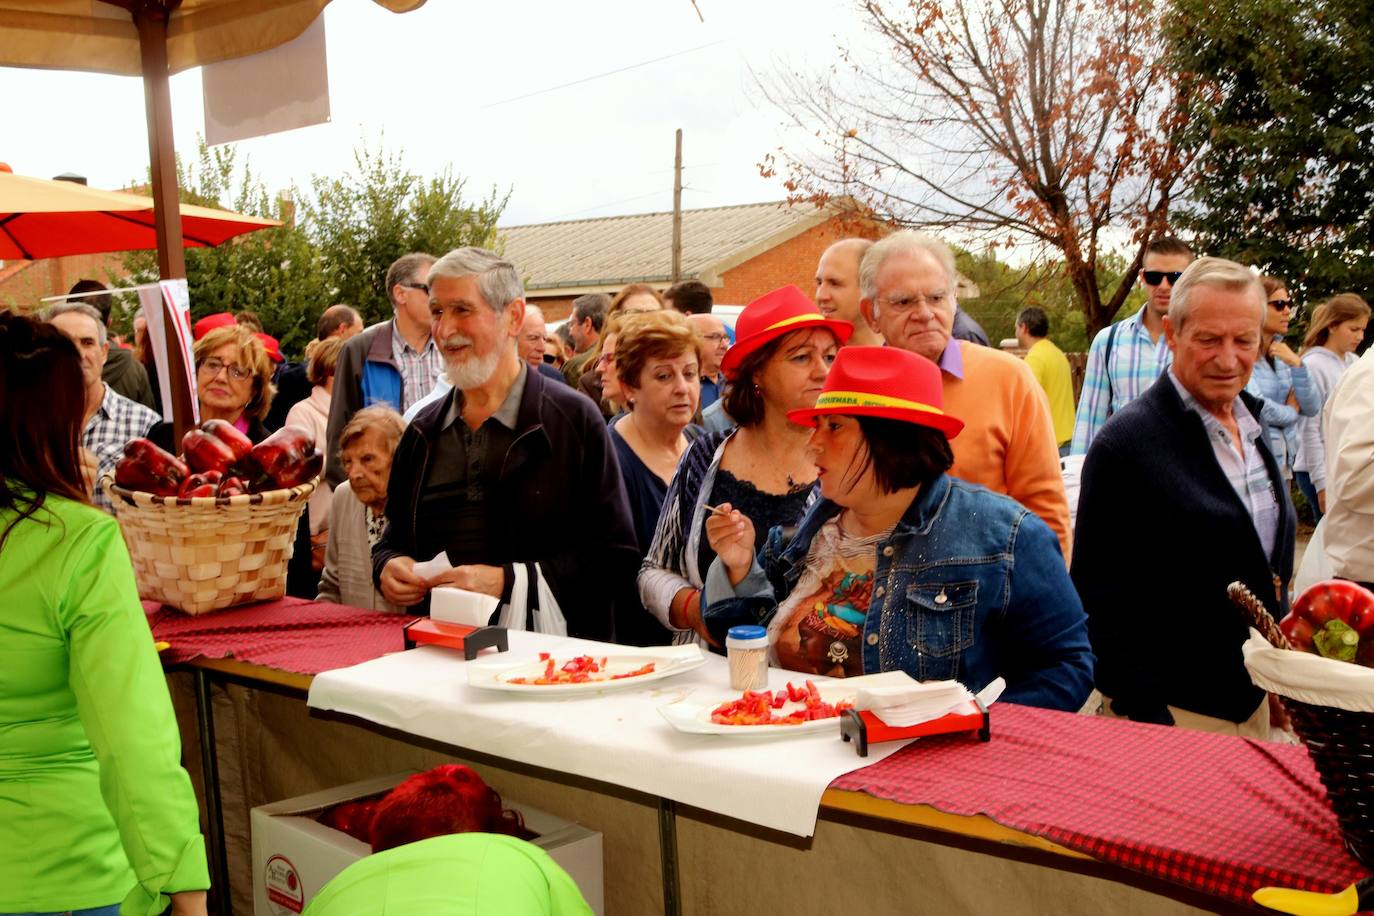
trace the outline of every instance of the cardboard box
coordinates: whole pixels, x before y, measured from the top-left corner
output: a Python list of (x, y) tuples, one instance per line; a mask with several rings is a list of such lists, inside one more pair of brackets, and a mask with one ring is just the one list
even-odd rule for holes
[[(314, 820), (323, 810), (345, 802), (375, 796), (389, 790), (412, 773), (402, 773), (346, 785), (251, 809), (251, 828), (255, 916), (295, 916), (327, 882), (353, 862), (371, 853), (368, 845)], [(604, 914), (602, 835), (548, 813), (504, 799), (505, 806), (521, 812), (526, 826), (540, 836), (530, 841), (541, 848), (570, 874), (595, 914)]]

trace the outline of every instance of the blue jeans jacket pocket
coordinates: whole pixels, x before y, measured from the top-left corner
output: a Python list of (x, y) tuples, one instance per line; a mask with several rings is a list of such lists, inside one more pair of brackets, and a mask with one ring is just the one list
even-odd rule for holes
[(907, 590), (907, 612), (908, 644), (917, 657), (913, 659), (908, 658), (902, 667), (923, 680), (957, 678), (959, 656), (975, 642), (978, 581), (965, 581), (953, 583), (919, 583), (910, 585)]

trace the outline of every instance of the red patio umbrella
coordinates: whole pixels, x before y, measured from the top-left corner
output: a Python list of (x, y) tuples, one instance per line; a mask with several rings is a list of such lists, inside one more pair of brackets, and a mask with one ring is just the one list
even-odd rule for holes
[[(158, 246), (153, 199), (133, 193), (92, 189), (80, 184), (14, 175), (0, 168), (0, 259), (36, 259), (86, 253), (151, 249)], [(182, 203), (180, 209), (182, 236), (184, 247), (211, 247), (243, 233), (281, 225), (279, 221)]]

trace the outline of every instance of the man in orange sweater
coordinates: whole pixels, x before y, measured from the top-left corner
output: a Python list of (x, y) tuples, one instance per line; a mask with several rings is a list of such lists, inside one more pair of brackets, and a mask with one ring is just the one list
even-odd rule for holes
[(864, 318), (892, 345), (923, 356), (940, 365), (944, 386), (944, 410), (965, 422), (964, 431), (950, 443), (955, 457), (950, 474), (1012, 497), (1045, 521), (1057, 535), (1065, 557), (1070, 557), (1071, 537), (1068, 509), (1048, 400), (1028, 367), (1017, 357), (950, 337), (956, 308), (956, 274), (952, 252), (934, 236), (901, 230), (872, 245), (860, 265), (861, 309)]

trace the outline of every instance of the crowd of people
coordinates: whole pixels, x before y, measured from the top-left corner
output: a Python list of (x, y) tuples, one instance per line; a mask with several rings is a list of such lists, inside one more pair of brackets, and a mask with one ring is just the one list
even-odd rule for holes
[[(493, 624), (635, 645), (695, 642), (718, 651), (732, 625), (766, 626), (774, 666), (839, 677), (902, 669), (919, 680), (956, 679), (975, 691), (1003, 677), (1009, 702), (1266, 738), (1277, 721), (1241, 663), (1246, 626), (1227, 601), (1227, 584), (1242, 580), (1277, 618), (1288, 610), (1297, 526), (1291, 482), (1321, 518), (1336, 575), (1373, 580), (1374, 356), (1357, 357), (1371, 310), (1356, 294), (1340, 294), (1314, 309), (1300, 353), (1283, 342), (1298, 307), (1284, 282), (1162, 236), (1147, 246), (1140, 273), (1145, 305), (1093, 338), (1077, 404), (1067, 358), (1052, 342), (1046, 312), (1030, 307), (1015, 317), (1020, 356), (995, 348), (960, 304), (951, 249), (930, 234), (901, 231), (877, 240), (841, 239), (818, 259), (814, 296), (788, 285), (749, 302), (731, 325), (714, 314), (710, 289), (696, 281), (579, 297), (556, 332), (524, 293), (519, 266), (479, 247), (400, 257), (383, 278), (394, 316), (368, 328), (347, 304), (325, 309), (302, 364), (288, 363), (251, 314), (215, 314), (197, 321), (193, 356), (199, 416), (231, 422), (256, 443), (284, 423), (309, 429), (326, 456), (325, 477), (301, 520), (288, 583), (292, 594), (369, 610), (425, 614), (433, 588), (456, 587), (498, 598)], [(108, 299), (85, 287), (38, 320), (0, 313), (0, 423), (14, 444), (0, 460), (0, 591), (17, 599), (1, 623), (0, 728), (16, 736), (25, 777), (92, 802), (43, 810), (45, 881), (20, 880), (21, 862), (0, 860), (0, 913), (107, 907), (125, 900), (150, 913), (167, 893), (176, 912), (203, 912), (204, 865), (189, 783), (177, 762), (174, 723), (103, 479), (129, 440), (141, 436), (176, 451), (158, 411), (156, 367), (138, 321), (133, 352), (110, 346)], [(0, 791), (0, 835), (12, 840), (21, 800)], [(117, 769), (136, 760), (142, 776), (121, 781)]]

